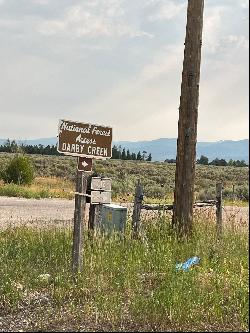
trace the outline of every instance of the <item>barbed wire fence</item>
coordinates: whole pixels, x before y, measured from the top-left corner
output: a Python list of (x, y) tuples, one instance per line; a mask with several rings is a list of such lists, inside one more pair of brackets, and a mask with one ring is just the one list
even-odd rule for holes
[[(219, 196), (219, 207), (217, 207), (218, 203), (218, 198), (215, 194), (215, 199), (208, 200), (204, 200), (196, 201), (194, 204), (193, 214), (194, 222), (198, 220), (207, 223), (212, 223), (216, 225), (218, 219), (220, 218), (223, 227), (231, 227), (235, 229), (240, 229), (248, 227), (249, 214), (249, 207), (244, 205), (245, 206), (231, 205), (224, 205), (223, 199), (222, 184), (218, 186), (220, 187)], [(159, 223), (162, 221), (172, 221), (172, 212), (173, 205), (169, 204), (169, 201), (163, 204), (161, 198), (159, 198), (159, 203), (151, 204), (144, 203), (144, 198), (140, 203), (140, 199), (137, 203), (140, 207), (140, 219), (139, 223), (143, 226), (150, 221), (150, 223)], [(134, 207), (136, 201), (134, 196), (134, 203), (128, 203), (121, 199), (118, 203), (122, 206), (127, 207), (127, 213), (128, 223), (132, 223)], [(222, 229), (222, 226), (218, 227)]]
[[(193, 206), (194, 220), (198, 219), (202, 219), (205, 221), (212, 221), (216, 226), (217, 232), (220, 236), (222, 232), (222, 228), (224, 224), (238, 229), (240, 227), (246, 227), (248, 219), (248, 209), (246, 212), (246, 216), (243, 216), (242, 207), (229, 207), (223, 206), (222, 195), (222, 190), (223, 186), (222, 183), (216, 183), (216, 198), (212, 200), (196, 201)], [(161, 203), (151, 204), (147, 204), (143, 203), (143, 187), (138, 180), (135, 189), (134, 203), (132, 204), (121, 203), (121, 205), (126, 206), (128, 210), (128, 219), (132, 219), (132, 229), (135, 234), (139, 232), (142, 223), (143, 225), (147, 220), (159, 222), (165, 220), (172, 221), (173, 204), (165, 204)]]

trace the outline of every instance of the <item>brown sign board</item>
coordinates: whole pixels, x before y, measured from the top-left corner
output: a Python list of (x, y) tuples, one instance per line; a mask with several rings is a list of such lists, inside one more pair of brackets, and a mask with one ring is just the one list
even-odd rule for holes
[(92, 171), (93, 160), (92, 158), (82, 157), (78, 157), (78, 170), (81, 171), (86, 171), (84, 172)]
[(68, 155), (86, 157), (100, 159), (106, 159), (112, 157), (112, 128), (103, 126), (86, 123), (82, 123), (68, 120), (59, 120), (58, 135), (58, 141), (57, 148), (58, 152)]

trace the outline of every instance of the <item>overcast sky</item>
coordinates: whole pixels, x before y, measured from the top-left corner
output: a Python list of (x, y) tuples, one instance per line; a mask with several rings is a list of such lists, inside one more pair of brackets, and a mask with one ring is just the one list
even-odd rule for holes
[[(177, 137), (178, 111), (180, 96), (186, 22), (187, 0), (0, 0), (0, 138), (30, 139), (57, 136), (58, 119), (68, 119), (113, 127), (113, 139), (135, 141)], [(213, 141), (229, 139), (235, 140), (248, 138), (249, 134), (248, 120), (249, 56), (249, 0), (205, 0), (198, 126), (198, 141)]]

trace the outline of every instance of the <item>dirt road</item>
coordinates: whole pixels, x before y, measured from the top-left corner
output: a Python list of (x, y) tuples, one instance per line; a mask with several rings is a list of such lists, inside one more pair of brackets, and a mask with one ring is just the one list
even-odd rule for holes
[[(15, 227), (22, 225), (33, 226), (73, 226), (74, 208), (74, 200), (56, 199), (31, 199), (7, 197), (0, 197), (0, 228)], [(244, 225), (248, 225), (249, 213), (249, 207), (237, 207), (227, 206), (223, 208), (223, 218), (225, 221), (236, 222)], [(142, 212), (143, 217), (156, 216), (157, 212)], [(131, 216), (132, 204), (121, 204), (128, 207), (130, 216)], [(87, 206), (85, 220), (87, 220), (88, 212), (88, 203)], [(212, 212), (214, 213), (214, 208), (212, 208)]]
[(68, 224), (73, 221), (74, 211), (74, 200), (54, 199), (28, 199), (22, 198), (4, 197), (0, 197), (0, 226), (3, 228), (10, 227), (14, 227), (22, 225), (35, 225), (37, 226), (46, 224), (46, 226), (58, 224)]

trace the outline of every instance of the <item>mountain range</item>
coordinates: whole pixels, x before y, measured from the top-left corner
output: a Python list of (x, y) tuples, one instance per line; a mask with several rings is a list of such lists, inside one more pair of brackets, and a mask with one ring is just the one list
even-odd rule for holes
[[(210, 161), (216, 158), (223, 159), (227, 161), (230, 159), (237, 160), (243, 160), (249, 163), (249, 139), (248, 139), (234, 141), (232, 140), (227, 140), (211, 142), (197, 142), (197, 151), (196, 155), (198, 159), (202, 155), (208, 157)], [(174, 138), (161, 138), (156, 140), (146, 141), (114, 141), (112, 145), (121, 146), (123, 150), (123, 148), (128, 149), (132, 154), (132, 152), (136, 153), (145, 151), (147, 154), (151, 153), (153, 161), (163, 161), (166, 159), (176, 159), (176, 146), (177, 140)], [(52, 137), (50, 138), (46, 138), (26, 140), (15, 140), (19, 143), (23, 143), (29, 145), (38, 145), (40, 144), (45, 146), (50, 145), (54, 145), (58, 142), (56, 137)], [(0, 145), (5, 143), (7, 139), (0, 139)]]

